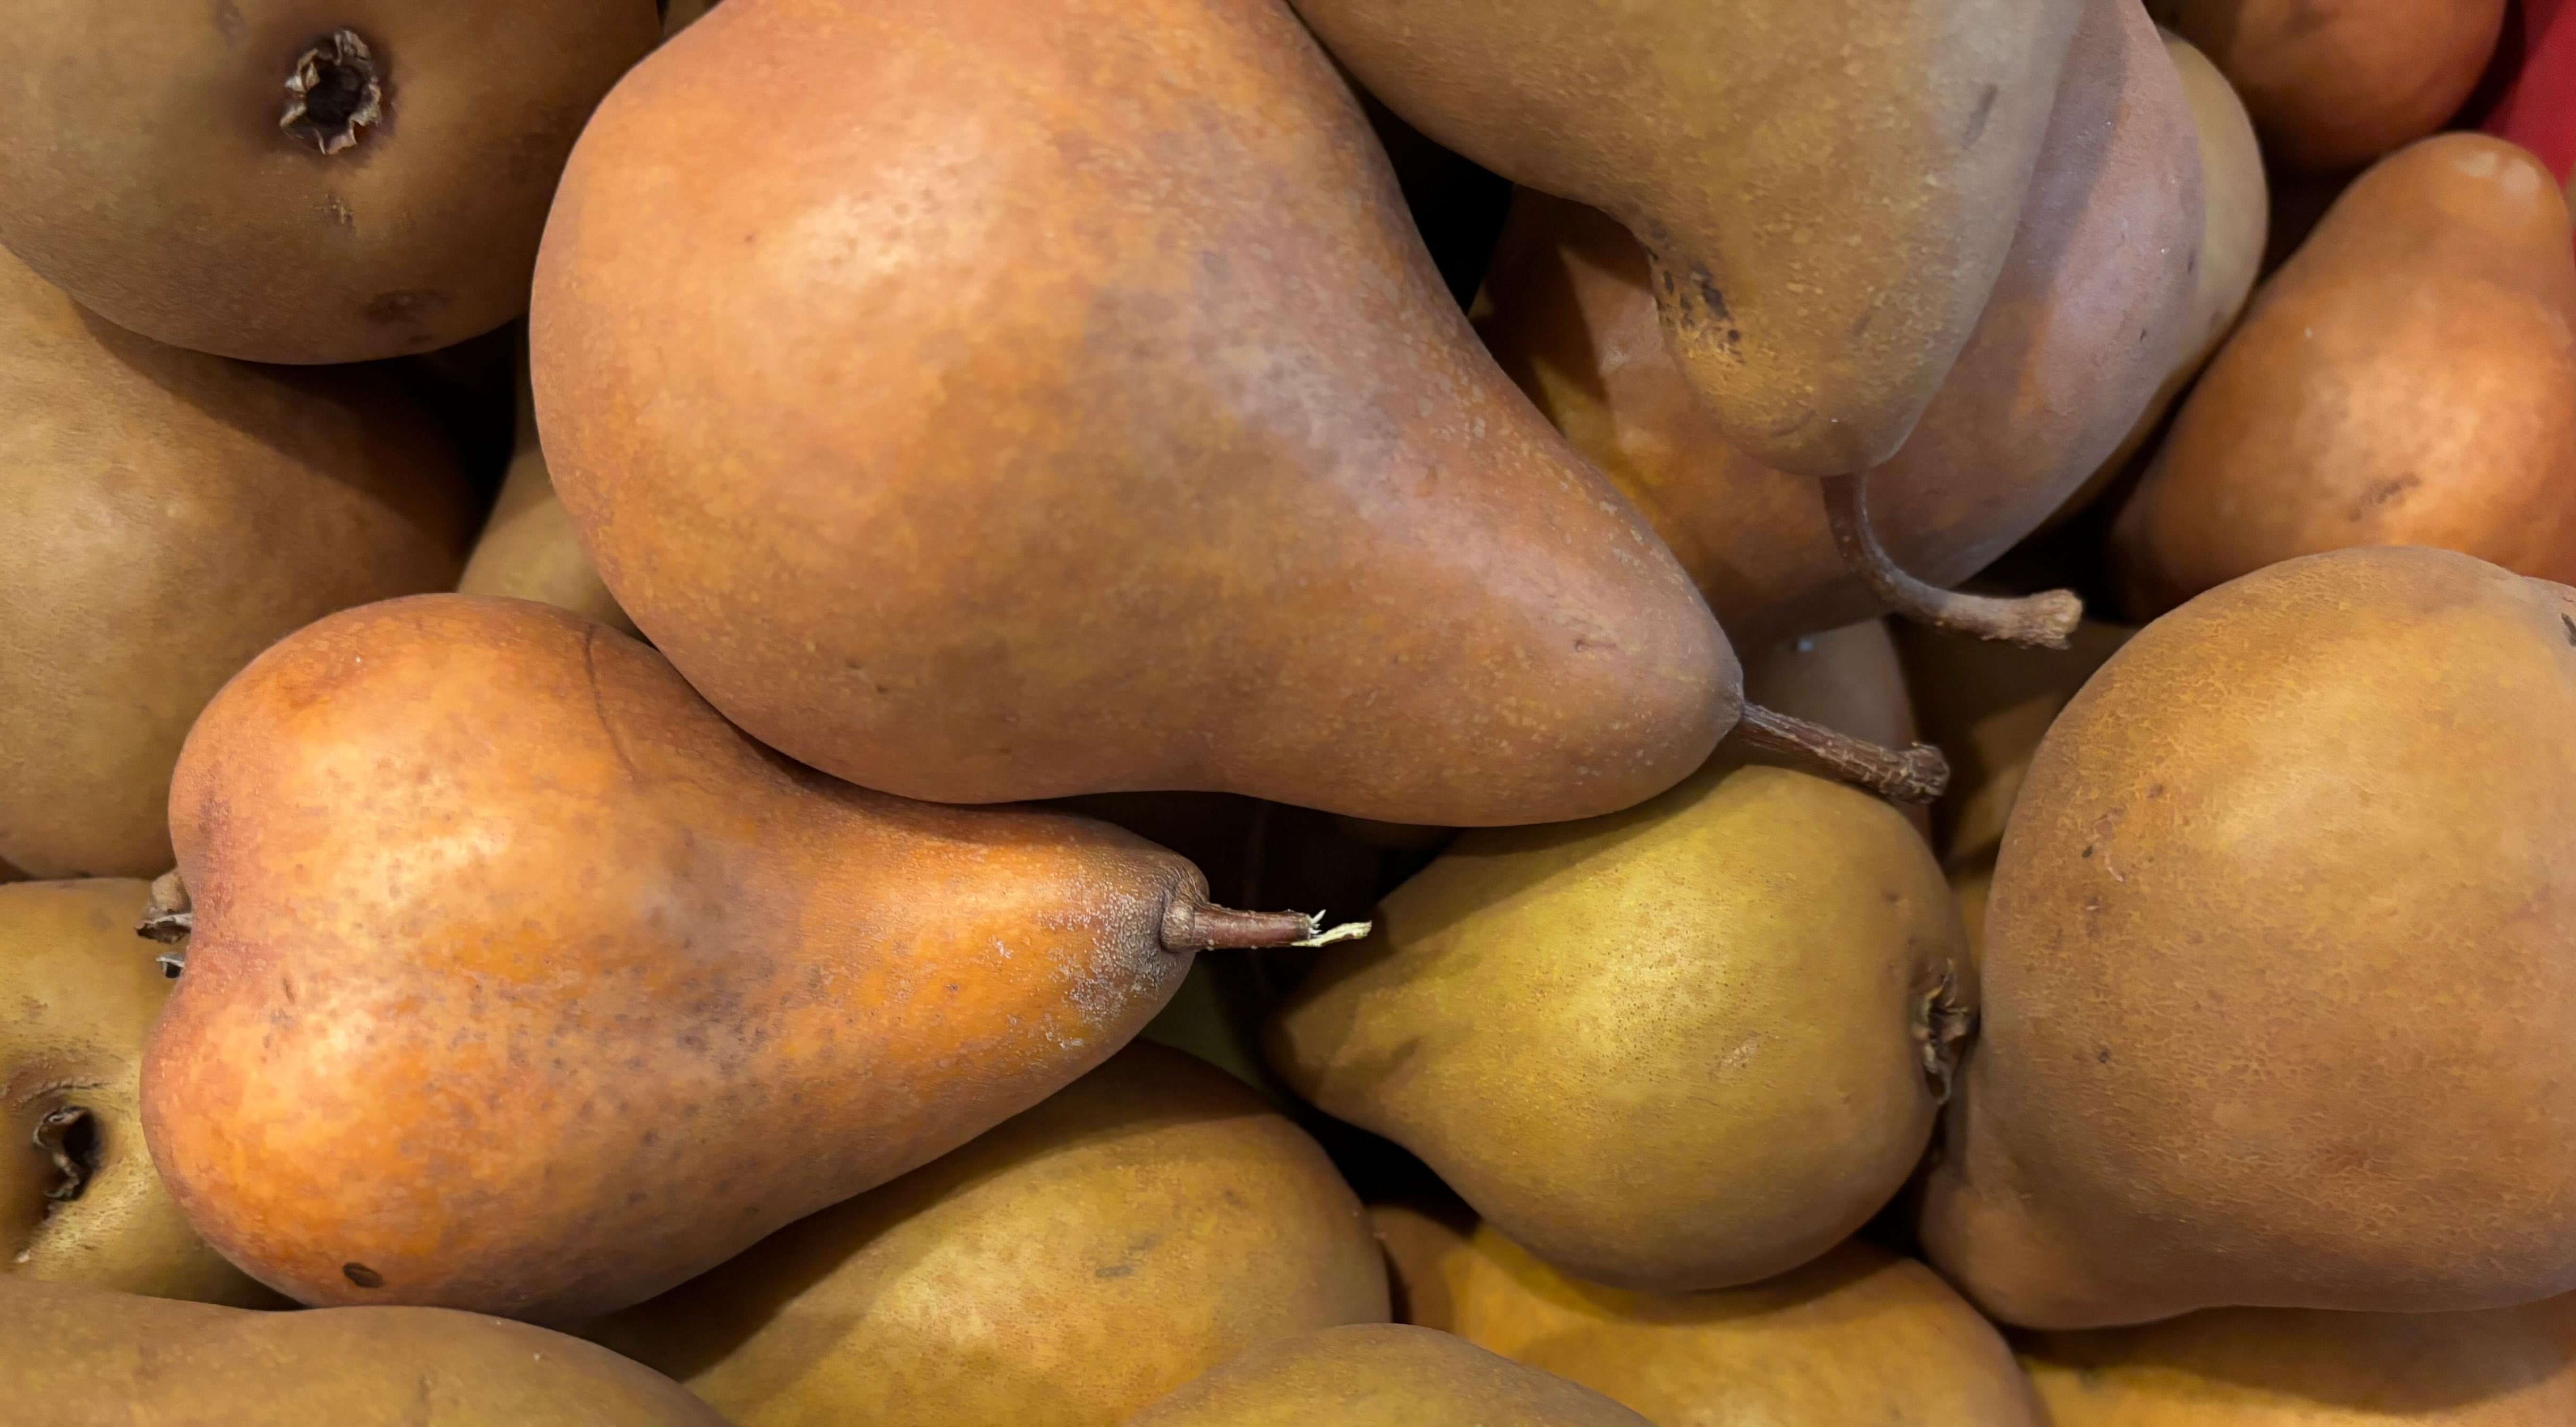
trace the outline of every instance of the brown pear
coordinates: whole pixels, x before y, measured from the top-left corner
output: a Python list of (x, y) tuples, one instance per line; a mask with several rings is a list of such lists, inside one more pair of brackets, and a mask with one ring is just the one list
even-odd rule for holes
[[(1870, 525), (1896, 565), (1939, 585), (1972, 575), (2036, 526), (2114, 449), (2184, 348), (2201, 220), (2196, 139), (2183, 87), (2146, 18), (2122, 0), (2082, 0), (2080, 28), (2008, 256), (1966, 346), (1903, 448), (1869, 478)], [(1523, 193), (1486, 280), (1478, 326), (1501, 362), (1553, 421), (1641, 507), (1743, 648), (1835, 627), (1884, 611), (1890, 604), (1844, 557), (1813, 481), (1709, 416), (1657, 332), (1655, 276), (1649, 252), (1608, 217), (1553, 198)]]
[(1389, 1316), (1384, 1266), (1357, 1201), (1313, 1140), (1223, 1073), (1180, 1053), (1138, 1043), (1023, 1114), (906, 1177), (795, 1223), (704, 1277), (582, 1330), (582, 1335), (677, 1378), (740, 1427), (794, 1427), (831, 1422), (907, 1427), (1006, 1422), (1031, 1427), (1110, 1427), (1257, 1343)]
[[(1632, 805), (1686, 776), (1739, 717), (1738, 670), (1723, 633), (1643, 520), (1532, 411), (1482, 352), (1430, 262), (1356, 102), (1280, 0), (1143, 0), (1108, 11), (1066, 0), (767, 0), (722, 11), (637, 69), (603, 106), (569, 169), (541, 259), (533, 327), (537, 400), (558, 490), (619, 603), (717, 709), (767, 744), (838, 777), (901, 795), (972, 804), (1119, 790), (1229, 791), (1388, 821), (1454, 826), (1563, 820)], [(796, 123), (743, 99), (747, 87), (800, 94)]]
[(2470, 96), (2495, 46), (2506, 10), (2505, 0), (2148, 0), (2150, 14), (2204, 51), (2240, 93), (2272, 157), (2294, 168), (2327, 171), (2360, 165), (2443, 126)]
[(1883, 745), (1901, 747), (1917, 742), (1918, 733), (1904, 672), (1887, 621), (1867, 620), (1839, 628), (1792, 638), (1748, 654), (1743, 665), (1747, 700)]
[(1380, 1205), (1369, 1211), (1395, 1272), (1405, 1321), (1454, 1333), (1471, 1343), (1592, 1388), (1638, 1411), (1660, 1427), (1771, 1427), (1775, 1425), (1901, 1423), (1909, 1427), (2047, 1427), (2004, 1340), (1970, 1306), (1922, 1264), (1854, 1240), (1784, 1277), (1747, 1288), (1694, 1294), (1634, 1293), (1585, 1283), (1552, 1270), (1488, 1225), (1458, 1226), (1413, 1209)]
[(536, 425), (533, 398), (526, 390), (523, 366), (514, 451), (495, 505), (456, 585), (461, 593), (529, 599), (558, 606), (631, 635), (638, 632), (614, 599), (583, 549), (554, 487)]
[(669, 1380), (590, 1343), (524, 1324), (443, 1309), (384, 1307), (267, 1314), (0, 1276), (0, 1381), (6, 1381), (14, 1419), (56, 1427), (123, 1427), (144, 1423), (213, 1427), (344, 1427), (400, 1423), (447, 1427), (727, 1427), (720, 1416)]
[(1382, 903), (1370, 938), (1328, 950), (1271, 1025), (1270, 1059), (1290, 1085), (1324, 1111), (1404, 1144), (1503, 1231), (1561, 1268), (1599, 1282), (1672, 1291), (1731, 1286), (1782, 1273), (1827, 1251), (1884, 1206), (1919, 1163), (1975, 1004), (1963, 934), (1930, 849), (1893, 807), (1822, 778), (1722, 757), (1676, 789), (1627, 813), (1565, 826), (1471, 832)]
[[(1866, 620), (1837, 629), (1792, 638), (1748, 653), (1744, 661), (1744, 688), (1747, 701), (1882, 746), (1905, 747), (1918, 742), (1918, 731), (1903, 670), (1887, 620)], [(1902, 811), (1928, 837), (1929, 809), (1916, 803)]]
[(2576, 1420), (2576, 1301), (2563, 1297), (2519, 1308), (2454, 1313), (2394, 1314), (2272, 1309), (2215, 1309), (2140, 1328), (2032, 1335), (2022, 1343), (2023, 1361), (2048, 1407), (2053, 1427), (2561, 1427)]
[(322, 615), (369, 600), (453, 586), (472, 525), (469, 484), (436, 427), (379, 372), (282, 372), (166, 347), (108, 325), (0, 252), (0, 431), (9, 455), (0, 472), (0, 877), (156, 876), (173, 862), (165, 818), (170, 773), (191, 720), (222, 683), (270, 642)]
[(1130, 1419), (1130, 1427), (1528, 1427), (1650, 1427), (1646, 1420), (1600, 1395), (1547, 1373), (1512, 1363), (1447, 1334), (1398, 1324), (1341, 1327), (1257, 1347)]
[(2248, 303), (2266, 247), (2270, 215), (2270, 196), (2258, 141), (2243, 104), (2225, 78), (2198, 49), (2176, 35), (2162, 36), (2191, 109), (2202, 171), (2203, 229), (2194, 269), (2185, 340), (2175, 364), (2117, 448), (2050, 518), (2052, 523), (2085, 507), (2127, 472), (2133, 459), (2157, 430), (2173, 404), (2219, 349)]
[(1295, 0), (1300, 13), (1367, 88), (1427, 135), (1523, 185), (1607, 212), (1644, 244), (1638, 286), (1653, 293), (1674, 360), (1728, 439), (1768, 466), (1813, 477), (1855, 472), (1888, 460), (1922, 416), (1965, 346), (2004, 268), (2067, 55), (2085, 0), (1951, 0), (1896, 9), (1851, 0), (1756, 0), (1719, 7), (1692, 0)]
[(591, 108), (659, 34), (652, 0), (228, 0), (16, 1), (0, 34), (0, 134), (0, 244), (109, 321), (170, 344), (263, 362), (343, 363), (429, 351), (496, 329), (525, 310), (531, 269), (556, 178)]
[(1953, 783), (1932, 809), (1935, 846), (1958, 902), (1972, 948), (1981, 943), (1985, 901), (2007, 820), (2033, 756), (2054, 720), (2085, 682), (2135, 632), (2130, 627), (2087, 621), (2076, 629), (2067, 648), (2055, 650), (1958, 639), (1914, 628), (1901, 629), (1896, 642), (1923, 727), (1953, 761)]
[(0, 1106), (0, 1273), (156, 1296), (252, 1306), (274, 1306), (275, 1296), (234, 1269), (197, 1237), (161, 1184), (146, 1147), (137, 1101), (143, 1042), (170, 988), (150, 944), (134, 934), (147, 902), (147, 884), (132, 879), (0, 885)]
[(1993, 881), (1982, 954), (1983, 1023), (1930, 1178), (1920, 1228), (1932, 1262), (1995, 1318), (2037, 1328), (2115, 1327), (2221, 1305), (2419, 1312), (2506, 1306), (2576, 1289), (2576, 1106), (2556, 1091), (2576, 1079), (2576, 924), (2550, 910), (2576, 899), (2576, 625), (2576, 592), (2447, 551), (2379, 547), (2295, 559), (2222, 586), (2145, 628), (2103, 665), (2049, 728), (2014, 799)]
[(2445, 134), (2390, 155), (2347, 189), (2292, 260), (2273, 277), (2194, 391), (2138, 489), (2120, 513), (2112, 544), (2125, 600), (2146, 618), (2223, 582), (2292, 556), (2362, 545), (2430, 545), (2461, 551), (2540, 579), (2576, 580), (2576, 267), (2567, 206), (2552, 175), (2524, 149), (2484, 135)]
[(1309, 918), (1216, 909), (1187, 861), (1103, 823), (1029, 810), (936, 808), (859, 790), (786, 762), (721, 720), (653, 650), (568, 612), (528, 602), (434, 594), (347, 611), (290, 636), (229, 683), (192, 730), (171, 795), (180, 873), (193, 909), (183, 976), (150, 1042), (143, 1078), (146, 1135), (164, 1178), (201, 1234), (252, 1275), (307, 1303), (429, 1303), (568, 1322), (624, 1308), (713, 1267), (780, 1227), (934, 1159), (1042, 1099), (1113, 1053), (1164, 1003), (1200, 948), (1287, 943), (1313, 931)]

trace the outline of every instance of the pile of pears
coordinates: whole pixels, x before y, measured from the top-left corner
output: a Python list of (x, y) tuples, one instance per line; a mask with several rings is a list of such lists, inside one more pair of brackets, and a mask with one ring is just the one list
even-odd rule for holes
[(19, 0), (0, 42), (0, 1164), (0, 1418), (93, 1427), (2565, 1427), (2576, 1418), (2576, 302), (2576, 4), (2486, 0), (755, 0)]

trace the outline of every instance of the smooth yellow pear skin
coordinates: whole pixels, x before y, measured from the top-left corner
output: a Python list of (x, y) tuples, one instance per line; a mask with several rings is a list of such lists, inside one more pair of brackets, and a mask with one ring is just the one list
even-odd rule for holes
[(1649, 1427), (1644, 1418), (1585, 1388), (1493, 1355), (1449, 1334), (1399, 1324), (1338, 1328), (1257, 1348), (1130, 1420), (1129, 1427), (1477, 1427)]
[(1720, 758), (1669, 793), (1624, 814), (1550, 827), (1474, 831), (1384, 900), (1369, 939), (1330, 949), (1271, 1024), (1268, 1051), (1284, 1079), (1323, 1110), (1405, 1144), (1505, 1232), (1557, 1266), (1599, 1282), (1671, 1290), (1723, 1287), (1775, 1275), (1821, 1254), (1863, 1224), (1906, 1180), (1926, 1144), (1973, 991), (1964, 936), (1936, 861), (1906, 818), (1886, 803), (1812, 775)]
[(2022, 1372), (1997, 1331), (1925, 1266), (1856, 1240), (1783, 1277), (1742, 1289), (1690, 1294), (1640, 1294), (1583, 1283), (1548, 1268), (1488, 1225), (1459, 1225), (1416, 1209), (1383, 1204), (1369, 1210), (1396, 1276), (1405, 1321), (1458, 1334), (1474, 1344), (1599, 1390), (1665, 1427), (1793, 1427), (1889, 1423), (1909, 1427), (2048, 1427)]
[(2401, 1314), (2271, 1309), (2213, 1309), (2141, 1328), (2028, 1335), (2021, 1344), (2025, 1364), (2058, 1427), (2561, 1427), (2576, 1420), (2576, 1297), (2564, 1296), (2517, 1308), (2453, 1313)]

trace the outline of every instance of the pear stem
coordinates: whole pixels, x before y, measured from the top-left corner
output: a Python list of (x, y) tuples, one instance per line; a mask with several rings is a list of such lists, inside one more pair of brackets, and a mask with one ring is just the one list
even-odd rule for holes
[(1172, 902), (1165, 914), (1161, 939), (1166, 949), (1173, 952), (1320, 946), (1367, 936), (1371, 923), (1345, 923), (1325, 929), (1320, 915), (1297, 912), (1248, 912), (1213, 905), (1185, 896)]
[(1897, 802), (1928, 803), (1938, 798), (1949, 782), (1950, 769), (1940, 749), (1919, 743), (1901, 752), (1754, 704), (1745, 704), (1734, 733), (1752, 747), (1785, 756)]
[(1946, 631), (2030, 646), (2065, 648), (2083, 613), (2082, 601), (2070, 590), (2053, 590), (2018, 598), (1988, 597), (1941, 589), (1921, 581), (1897, 566), (1880, 544), (1870, 523), (1866, 497), (1867, 471), (1824, 478), (1821, 490), (1835, 542), (1845, 564), (1858, 574), (1880, 600), (1901, 615)]

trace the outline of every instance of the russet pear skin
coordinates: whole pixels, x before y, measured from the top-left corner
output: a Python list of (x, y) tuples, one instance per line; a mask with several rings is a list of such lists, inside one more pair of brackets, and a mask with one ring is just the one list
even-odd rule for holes
[(2404, 547), (2345, 550), (2282, 563), (2214, 590), (2132, 636), (2060, 713), (2028, 765), (2003, 834), (1980, 947), (1983, 1018), (1927, 1182), (1918, 1226), (1929, 1260), (1994, 1318), (2031, 1328), (2106, 1328), (2225, 1305), (2422, 1313), (2506, 1306), (2576, 1289), (2576, 1110), (2554, 1088), (2576, 1079), (2576, 926), (2548, 910), (2576, 897), (2576, 745), (2576, 592), (2445, 551)]
[[(1434, 268), (1356, 101), (1280, 0), (1140, 0), (1108, 10), (1070, 0), (772, 0), (719, 7), (633, 73), (605, 103), (570, 165), (540, 259), (532, 326), (538, 408), (557, 491), (612, 592), (649, 638), (730, 720), (787, 755), (869, 788), (950, 803), (986, 803), (1120, 791), (1229, 791), (1384, 821), (1450, 826), (1560, 821), (1632, 805), (1685, 777), (1737, 720), (1739, 671), (1724, 634), (1647, 524), (1529, 406), (1485, 355)], [(745, 94), (800, 94), (794, 124)]]
[(720, 1416), (668, 1379), (587, 1342), (518, 1322), (437, 1308), (377, 1307), (263, 1313), (0, 1276), (0, 1380), (9, 1384), (11, 1410), (54, 1427), (127, 1427), (141, 1423), (213, 1427), (356, 1427), (360, 1424), (429, 1424), (433, 1427), (729, 1427)]
[(1031, 1109), (912, 1174), (794, 1223), (699, 1279), (581, 1329), (581, 1335), (678, 1378), (739, 1427), (795, 1427), (844, 1422), (903, 1427), (1006, 1421), (1024, 1427), (1109, 1427), (1259, 1342), (1388, 1316), (1386, 1270), (1357, 1200), (1313, 1139), (1222, 1071), (1180, 1052), (1139, 1041)]
[(1666, 346), (1727, 439), (1770, 467), (1809, 476), (1847, 474), (1884, 463), (1908, 437), (1964, 348), (2004, 268), (2084, 0), (1953, 0), (1894, 8), (1845, 0), (1760, 0), (1715, 7), (1696, 0), (1295, 0), (1301, 14), (1362, 84), (1425, 134), (1519, 184), (1608, 212), (1644, 246)]
[(658, 654), (607, 628), (531, 602), (442, 594), (368, 606), (310, 626), (263, 655), (219, 696), (193, 730), (172, 793), (179, 868), (194, 910), (184, 972), (149, 1045), (143, 1078), (145, 1131), (164, 1178), (201, 1234), (253, 1276), (307, 1303), (455, 1305), (539, 1321), (575, 1321), (629, 1305), (712, 1267), (785, 1224), (931, 1160), (1044, 1098), (1129, 1040), (1174, 991), (1197, 948), (1295, 937), (1308, 920), (1222, 912), (1186, 860), (1105, 824), (1053, 813), (922, 805), (843, 785), (778, 757), (720, 719)]
[(2123, 599), (2138, 618), (2149, 618), (2225, 581), (2295, 556), (2360, 545), (2427, 545), (2460, 551), (2540, 579), (2576, 582), (2576, 267), (2567, 206), (2552, 175), (2525, 149), (2481, 134), (2446, 134), (2409, 146), (2374, 165), (2347, 189), (2288, 263), (2273, 275), (2192, 393), (2113, 530), (2112, 552)]
[[(1868, 479), (1870, 525), (1897, 565), (1938, 585), (1965, 579), (2037, 527), (2112, 452), (2191, 341), (2191, 297), (2202, 241), (2200, 161), (2189, 103), (2153, 28), (2128, 0), (2082, 0), (2077, 33), (2003, 265), (1962, 349), (1903, 446)], [(1882, 614), (1886, 606), (1840, 552), (1813, 478), (1765, 457), (1709, 413), (1658, 334), (1650, 252), (1607, 215), (1525, 189), (1507, 225), (1477, 308), (1478, 327), (1500, 362), (1552, 421), (1636, 503), (1683, 564), (1741, 650)]]

